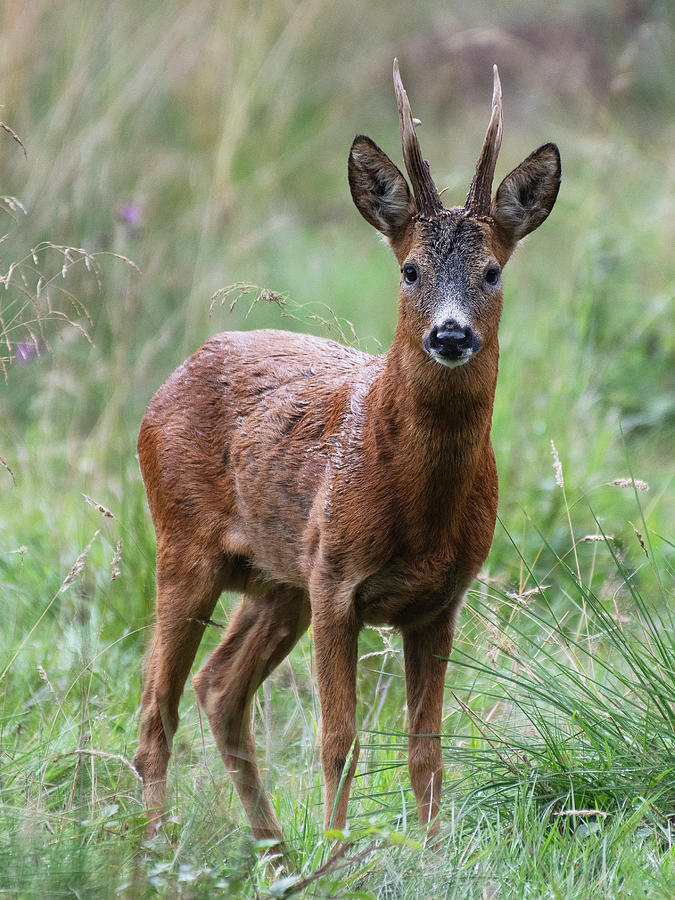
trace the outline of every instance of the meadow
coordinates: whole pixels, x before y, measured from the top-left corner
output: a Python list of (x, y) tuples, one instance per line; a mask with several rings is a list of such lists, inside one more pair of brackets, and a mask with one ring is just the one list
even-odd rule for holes
[[(111, 3), (6, 0), (0, 30), (0, 702), (0, 895), (13, 898), (214, 897), (504, 898), (675, 897), (675, 659), (673, 447), (674, 443), (675, 20), (670, 4), (647, 0), (574, 0), (558, 10), (540, 0), (519, 4), (424, 1), (414, 6), (322, 0)], [(443, 736), (445, 773), (440, 854), (423, 849), (407, 772), (406, 714), (401, 639), (386, 628), (362, 633), (358, 687), (361, 754), (342, 845), (322, 833), (319, 714), (309, 634), (259, 691), (253, 713), (259, 760), (290, 850), (292, 864), (278, 872), (259, 853), (188, 681), (170, 765), (167, 820), (157, 838), (145, 839), (138, 780), (130, 764), (137, 741), (142, 660), (154, 620), (154, 535), (135, 455), (138, 426), (151, 395), (182, 360), (215, 331), (265, 326), (327, 334), (375, 353), (387, 348), (396, 323), (397, 263), (352, 206), (345, 174), (353, 135), (364, 131), (400, 164), (400, 140), (390, 70), (398, 55), (425, 152), (447, 205), (463, 203), (488, 118), (493, 61), (501, 67), (505, 122), (498, 180), (542, 142), (555, 140), (562, 154), (563, 187), (551, 217), (507, 266), (493, 440), (500, 477), (500, 511), (492, 551), (463, 611), (447, 676)], [(237, 598), (223, 594), (212, 618), (226, 624)], [(219, 642), (220, 628), (210, 627), (192, 671)]]

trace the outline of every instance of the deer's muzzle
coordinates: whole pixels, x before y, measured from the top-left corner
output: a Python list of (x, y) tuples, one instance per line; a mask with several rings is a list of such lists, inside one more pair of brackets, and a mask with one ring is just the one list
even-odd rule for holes
[(449, 367), (456, 367), (465, 363), (481, 349), (482, 341), (469, 325), (460, 325), (455, 319), (448, 319), (440, 325), (434, 325), (423, 340), (423, 349), (438, 362)]

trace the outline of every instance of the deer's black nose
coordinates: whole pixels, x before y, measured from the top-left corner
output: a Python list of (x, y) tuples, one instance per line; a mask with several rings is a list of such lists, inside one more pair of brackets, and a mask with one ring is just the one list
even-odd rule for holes
[(442, 357), (449, 360), (456, 360), (474, 355), (481, 348), (481, 340), (470, 327), (461, 325), (453, 319), (448, 319), (439, 326), (434, 325), (423, 342), (424, 349), (433, 355)]

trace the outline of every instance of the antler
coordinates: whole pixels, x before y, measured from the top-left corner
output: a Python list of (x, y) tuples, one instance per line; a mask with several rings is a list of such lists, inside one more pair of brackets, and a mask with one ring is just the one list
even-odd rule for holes
[(501, 86), (497, 66), (493, 65), (493, 72), (494, 77), (493, 88), (492, 112), (490, 121), (464, 208), (475, 215), (486, 216), (490, 214), (492, 183), (502, 138), (502, 99)]
[(403, 87), (399, 70), (398, 61), (395, 57), (393, 67), (393, 73), (394, 85), (400, 121), (403, 155), (406, 167), (411, 183), (419, 214), (430, 217), (439, 213), (444, 209), (443, 203), (431, 177), (428, 162), (423, 159), (415, 130), (415, 125), (420, 124), (419, 120), (413, 119), (407, 93)]

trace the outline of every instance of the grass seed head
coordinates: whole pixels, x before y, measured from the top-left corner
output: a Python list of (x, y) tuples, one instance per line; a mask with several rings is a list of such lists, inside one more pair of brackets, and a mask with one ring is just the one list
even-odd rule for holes
[(97, 530), (83, 551), (78, 556), (74, 564), (61, 585), (59, 593), (63, 593), (72, 584), (82, 571), (94, 541), (101, 531)]
[(613, 479), (612, 481), (605, 483), (609, 486), (617, 486), (623, 488), (631, 488), (633, 487), (638, 490), (644, 492), (649, 491), (649, 483), (641, 479), (637, 479), (622, 477)]
[(562, 464), (560, 460), (558, 452), (553, 440), (551, 438), (551, 447), (554, 461), (553, 465), (555, 473), (556, 482), (560, 488), (564, 490), (564, 482)]
[(111, 568), (110, 581), (113, 582), (120, 576), (120, 564), (122, 552), (122, 547), (123, 543), (121, 538), (117, 543), (111, 564)]

